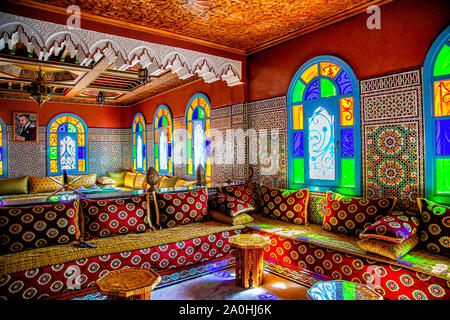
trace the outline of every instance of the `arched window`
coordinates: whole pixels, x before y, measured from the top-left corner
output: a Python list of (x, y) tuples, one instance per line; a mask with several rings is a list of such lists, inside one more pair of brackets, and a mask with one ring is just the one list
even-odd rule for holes
[(147, 171), (147, 163), (146, 158), (147, 160), (146, 135), (146, 124), (144, 116), (140, 113), (137, 113), (134, 118), (132, 126), (132, 162), (133, 170), (138, 171)]
[(343, 60), (330, 56), (319, 56), (308, 61), (297, 71), (290, 85), (287, 98), (288, 114), (289, 166), (289, 187), (293, 189), (308, 187), (311, 191), (324, 192), (328, 190), (332, 190), (345, 194), (359, 195), (361, 180), (360, 107), (358, 82), (351, 68)]
[(65, 113), (56, 116), (50, 121), (47, 127), (47, 171), (48, 175), (57, 175), (62, 174), (63, 170), (67, 170), (68, 174), (81, 174), (88, 173), (88, 138), (87, 127), (83, 120), (74, 114), (69, 113)]
[(6, 138), (7, 136), (6, 127), (2, 119), (0, 119), (0, 177), (2, 178), (6, 178), (7, 176), (7, 153), (6, 155), (7, 148), (6, 143), (7, 139)]
[(173, 166), (172, 155), (173, 151), (172, 136), (173, 128), (172, 117), (171, 113), (169, 109), (166, 105), (161, 105), (156, 110), (153, 122), (153, 130), (154, 152), (154, 166), (159, 174), (164, 174), (173, 175)]
[(196, 178), (196, 169), (200, 163), (206, 171), (206, 177), (207, 181), (211, 181), (211, 169), (210, 146), (210, 102), (207, 96), (201, 93), (197, 93), (190, 99), (186, 109), (185, 121), (187, 132), (187, 154), (186, 175), (192, 178)]
[(447, 27), (445, 31), (439, 36), (433, 44), (426, 58), (424, 66), (424, 96), (425, 118), (425, 187), (426, 197), (440, 203), (450, 204), (450, 27)]

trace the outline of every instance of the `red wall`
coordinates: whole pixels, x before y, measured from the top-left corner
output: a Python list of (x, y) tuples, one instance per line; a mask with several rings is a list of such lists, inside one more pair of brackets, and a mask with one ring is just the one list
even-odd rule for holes
[(445, 28), (450, 23), (450, 1), (446, 0), (398, 0), (380, 7), (381, 13), (381, 30), (369, 30), (366, 25), (369, 14), (364, 13), (306, 35), (299, 37), (277, 46), (254, 54), (248, 57), (247, 61), (249, 82), (248, 89), (248, 101), (254, 101), (279, 96), (286, 95), (292, 78), (303, 63), (316, 56), (323, 55), (334, 55), (346, 61), (353, 69), (358, 79), (382, 75), (423, 66), (426, 55), (434, 40)]
[(38, 125), (47, 125), (53, 117), (61, 113), (72, 113), (77, 115), (82, 118), (88, 127), (109, 128), (131, 128), (130, 113), (130, 108), (126, 107), (109, 107), (105, 106), (101, 107), (93, 104), (86, 104), (64, 103), (50, 101), (46, 102), (39, 108), (35, 101), (29, 100), (0, 99), (0, 118), (7, 124), (12, 125), (11, 121), (13, 112), (34, 112), (38, 113)]

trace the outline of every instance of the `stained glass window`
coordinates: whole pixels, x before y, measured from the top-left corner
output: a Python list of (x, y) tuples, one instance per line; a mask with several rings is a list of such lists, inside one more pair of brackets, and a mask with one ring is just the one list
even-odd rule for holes
[(153, 124), (154, 152), (154, 166), (159, 174), (167, 174), (171, 175), (173, 172), (173, 164), (172, 155), (173, 147), (172, 138), (173, 128), (172, 117), (171, 113), (169, 109), (166, 105), (162, 105), (158, 107), (155, 113)]
[(6, 144), (6, 135), (7, 137), (6, 131), (6, 127), (2, 119), (0, 119), (0, 177), (2, 178), (6, 178), (7, 176), (7, 158), (6, 149), (7, 151)]
[(133, 119), (132, 128), (132, 166), (133, 170), (142, 172), (147, 170), (147, 133), (145, 117), (141, 113), (137, 113)]
[(424, 83), (425, 127), (426, 150), (425, 155), (426, 167), (426, 197), (441, 203), (450, 203), (450, 92), (450, 27), (448, 27), (438, 38), (431, 47), (424, 64)]
[(357, 81), (351, 68), (343, 61), (337, 58), (329, 56), (322, 56), (313, 59), (304, 64), (292, 79), (288, 94), (289, 175), (289, 187), (294, 189), (306, 187), (313, 191), (323, 192), (327, 190), (333, 190), (347, 194), (360, 194), (361, 167), (359, 109), (359, 90)]
[(210, 128), (210, 103), (208, 97), (201, 93), (197, 93), (190, 99), (186, 109), (185, 119), (187, 131), (187, 154), (186, 175), (189, 177), (196, 178), (196, 168), (201, 164), (206, 171), (206, 177), (207, 181), (211, 181)]
[(70, 174), (77, 174), (88, 173), (88, 149), (87, 128), (83, 120), (74, 114), (67, 113), (58, 115), (51, 120), (47, 127), (47, 171), (48, 175), (61, 175), (64, 169)]

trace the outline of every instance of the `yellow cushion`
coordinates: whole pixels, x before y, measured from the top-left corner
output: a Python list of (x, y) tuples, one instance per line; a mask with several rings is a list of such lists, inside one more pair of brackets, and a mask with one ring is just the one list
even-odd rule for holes
[(230, 216), (217, 210), (210, 209), (209, 212), (210, 215), (213, 220), (226, 224), (233, 225), (240, 225), (252, 222), (254, 219), (253, 217), (245, 213), (241, 213), (236, 216)]
[(179, 187), (188, 186), (196, 185), (197, 181), (189, 181), (181, 179), (178, 179), (175, 185), (175, 187)]
[(158, 187), (161, 188), (165, 188), (174, 187), (176, 183), (179, 178), (177, 177), (168, 177), (164, 176), (161, 180)]
[(397, 261), (403, 256), (405, 255), (417, 245), (419, 241), (417, 234), (415, 234), (403, 242), (399, 244), (376, 239), (365, 239), (357, 241), (357, 243), (363, 250), (383, 256)]
[(14, 178), (9, 178), (0, 179), (0, 195), (22, 194), (28, 194), (29, 190), (29, 176), (24, 176), (26, 177)]
[(134, 185), (134, 189), (144, 190), (147, 189), (146, 175), (141, 173), (138, 173), (135, 180)]
[[(76, 189), (81, 187), (86, 188), (90, 188), (94, 186), (97, 180), (97, 175), (98, 174), (94, 173), (92, 174), (72, 175), (68, 175), (68, 181), (71, 187)], [(72, 184), (70, 183), (75, 180), (78, 176), (82, 176)]]
[(29, 179), (30, 187), (30, 193), (47, 193), (55, 191), (61, 188), (63, 183), (63, 177), (64, 176), (61, 175), (57, 176), (52, 176), (52, 178), (60, 182), (62, 184), (59, 184), (48, 177), (36, 177), (30, 176), (30, 181)]
[(115, 185), (117, 184), (115, 180), (111, 178), (106, 176), (102, 176), (97, 179), (97, 183), (99, 184), (106, 185)]
[(124, 187), (133, 188), (134, 188), (135, 180), (138, 174), (137, 172), (128, 172), (125, 174), (124, 183)]
[(128, 171), (120, 171), (118, 172), (106, 172), (106, 176), (110, 177), (111, 178), (116, 181), (116, 185), (118, 186), (122, 186), (124, 185), (124, 181), (125, 175)]

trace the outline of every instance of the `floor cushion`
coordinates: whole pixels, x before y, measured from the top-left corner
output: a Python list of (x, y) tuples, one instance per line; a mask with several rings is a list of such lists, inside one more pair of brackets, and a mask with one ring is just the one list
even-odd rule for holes
[(28, 194), (29, 192), (29, 176), (24, 176), (26, 177), (12, 178), (0, 179), (0, 195), (22, 194)]
[(61, 183), (58, 183), (53, 180), (49, 177), (40, 177), (30, 176), (29, 182), (30, 184), (30, 193), (34, 194), (39, 193), (48, 193), (53, 192), (60, 189), (62, 187), (63, 183), (63, 177), (64, 176), (61, 175), (57, 176), (52, 176), (52, 178), (60, 182)]
[(430, 200), (422, 198), (417, 198), (420, 215), (420, 228), (419, 237), (421, 244), (425, 246), (428, 251), (449, 256), (450, 254), (450, 207), (438, 204)]
[(255, 181), (251, 181), (242, 185), (218, 187), (219, 192), (232, 196), (240, 200), (247, 202), (256, 209), (253, 211), (259, 211), (261, 207), (260, 205), (259, 186)]

